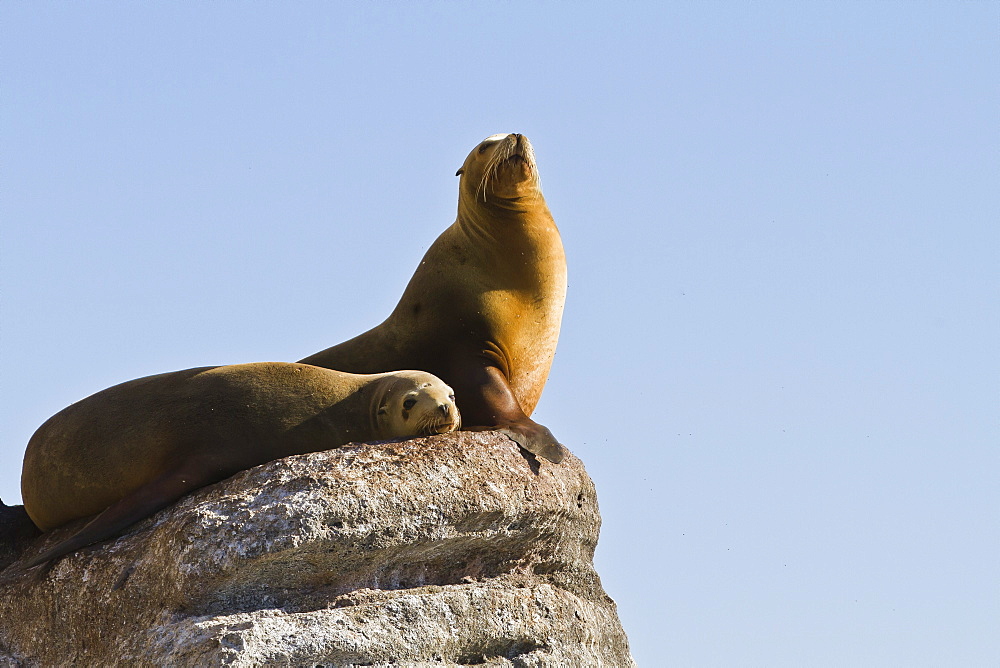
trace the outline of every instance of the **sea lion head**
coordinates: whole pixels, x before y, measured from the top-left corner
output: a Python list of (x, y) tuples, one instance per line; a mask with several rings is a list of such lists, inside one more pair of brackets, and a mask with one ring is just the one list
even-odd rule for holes
[(383, 438), (400, 438), (447, 433), (460, 428), (461, 420), (452, 388), (432, 374), (420, 371), (401, 371), (388, 374), (378, 381), (379, 386), (373, 398), (377, 407), (375, 418), (378, 435)]
[(462, 196), (476, 202), (488, 202), (500, 200), (516, 200), (540, 195), (540, 183), (533, 148), (527, 137), (519, 133), (490, 135), (473, 149), (456, 175), (461, 176), (460, 189)]

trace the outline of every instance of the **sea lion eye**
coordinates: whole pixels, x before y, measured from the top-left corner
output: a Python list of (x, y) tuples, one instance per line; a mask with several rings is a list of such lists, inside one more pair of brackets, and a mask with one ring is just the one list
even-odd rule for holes
[(408, 410), (412, 409), (417, 402), (417, 400), (413, 398), (409, 398), (404, 401), (402, 405), (404, 410)]
[(454, 394), (452, 394), (448, 397), (450, 401), (454, 403), (456, 399)]
[(485, 152), (489, 145), (489, 143), (488, 142), (484, 142), (484, 143), (480, 145), (478, 149), (478, 153), (481, 154)]

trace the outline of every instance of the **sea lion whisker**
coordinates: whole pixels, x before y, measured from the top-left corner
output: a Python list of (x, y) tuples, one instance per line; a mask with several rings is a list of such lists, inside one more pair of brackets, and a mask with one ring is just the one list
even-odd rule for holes
[(502, 147), (494, 152), (487, 161), (483, 171), (483, 175), (477, 193), (477, 200), (479, 194), (483, 194), (483, 200), (485, 203), (487, 193), (491, 192), (491, 188), (502, 160)]
[(434, 415), (428, 415), (421, 423), (419, 430), (420, 434), (426, 436), (435, 435), (452, 431), (458, 427), (453, 420), (440, 418)]

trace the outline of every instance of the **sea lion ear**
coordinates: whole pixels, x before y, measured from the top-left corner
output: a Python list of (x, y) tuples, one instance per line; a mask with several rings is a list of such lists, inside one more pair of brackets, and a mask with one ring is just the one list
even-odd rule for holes
[(387, 412), (387, 406), (385, 405), (381, 405), (383, 406), (380, 406), (377, 412), (377, 415), (385, 415)]
[(455, 175), (458, 176), (464, 173), (464, 166), (463, 168), (459, 168)]

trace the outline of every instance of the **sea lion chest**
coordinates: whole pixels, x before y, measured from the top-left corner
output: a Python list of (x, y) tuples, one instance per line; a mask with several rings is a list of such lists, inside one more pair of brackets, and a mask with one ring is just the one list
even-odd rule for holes
[(537, 220), (508, 222), (482, 227), (468, 224), (460, 218), (430, 246), (393, 314), (393, 331), (403, 334), (406, 342), (420, 342), (408, 355), (426, 356), (432, 372), (447, 376), (447, 370), (434, 365), (449, 357), (449, 349), (459, 354), (482, 354), (502, 368), (520, 402), (530, 411), (536, 403), (546, 380), (558, 339), (566, 288), (566, 261), (559, 234), (547, 210)]

